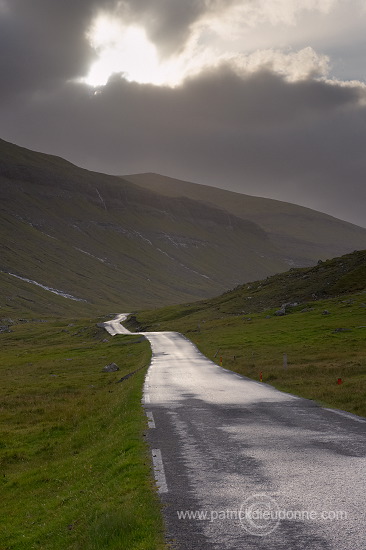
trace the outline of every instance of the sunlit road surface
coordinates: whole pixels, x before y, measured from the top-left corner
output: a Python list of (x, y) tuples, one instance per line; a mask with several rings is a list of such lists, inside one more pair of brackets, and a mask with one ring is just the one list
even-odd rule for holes
[(312, 402), (280, 392), (264, 384), (247, 379), (216, 365), (200, 354), (195, 346), (177, 332), (158, 333), (144, 333), (151, 343), (153, 356), (144, 387), (144, 404), (149, 423), (148, 438), (151, 447), (157, 486), (162, 500), (168, 538), (175, 548), (186, 550), (266, 549), (307, 550), (366, 550), (365, 508), (366, 448), (366, 419), (322, 408)]

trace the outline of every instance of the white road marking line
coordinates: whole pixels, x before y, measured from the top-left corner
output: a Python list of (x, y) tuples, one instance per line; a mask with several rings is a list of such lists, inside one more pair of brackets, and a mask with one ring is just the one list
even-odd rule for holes
[(332, 409), (324, 408), (324, 410), (331, 412), (332, 412), (346, 418), (362, 423), (366, 423), (366, 420), (363, 419), (349, 413), (344, 412)]
[(150, 403), (150, 395), (148, 394), (147, 393), (144, 397), (144, 402), (146, 403)]
[(150, 411), (146, 411), (146, 415), (148, 419), (148, 427), (152, 429), (156, 428), (155, 422), (154, 420), (153, 413)]
[(152, 449), (152, 455), (154, 470), (154, 475), (158, 488), (158, 493), (168, 493), (168, 488), (164, 468), (162, 457), (160, 449)]

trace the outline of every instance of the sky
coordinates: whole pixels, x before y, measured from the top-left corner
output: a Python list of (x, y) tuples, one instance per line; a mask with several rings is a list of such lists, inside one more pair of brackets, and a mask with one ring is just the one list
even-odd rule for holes
[(310, 207), (366, 227), (366, 0), (65, 0), (0, 0), (0, 137), (24, 147), (61, 156), (82, 167), (105, 173), (123, 175), (145, 172), (155, 172), (177, 178), (249, 194), (282, 200)]

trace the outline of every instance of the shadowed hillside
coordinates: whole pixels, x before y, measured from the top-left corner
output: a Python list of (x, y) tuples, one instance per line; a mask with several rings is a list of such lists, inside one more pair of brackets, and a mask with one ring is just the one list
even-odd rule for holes
[[(243, 281), (283, 270), (287, 267), (264, 230), (251, 221), (230, 215), (220, 208), (187, 198), (170, 198), (141, 188), (120, 178), (86, 171), (56, 157), (33, 152), (0, 140), (1, 256), (0, 260), (1, 302), (4, 311), (20, 309), (40, 312), (102, 308), (117, 310), (161, 305), (212, 296)], [(68, 294), (80, 301), (67, 299), (60, 294)], [(43, 287), (59, 290), (58, 296)]]
[[(215, 189), (178, 182), (172, 197), (160, 189), (146, 189), (122, 178), (88, 171), (57, 157), (31, 151), (0, 140), (0, 198), (1, 220), (0, 295), (2, 312), (7, 314), (18, 310), (42, 313), (61, 313), (89, 311), (120, 311), (180, 303), (217, 295), (245, 281), (257, 279), (286, 270), (289, 264), (307, 265), (320, 257), (328, 257), (336, 247), (358, 248), (366, 239), (366, 231), (316, 212), (291, 205), (280, 206), (289, 210), (288, 230), (283, 212), (279, 218), (277, 201), (261, 202), (261, 219), (256, 218), (259, 208), (247, 207), (244, 215), (242, 205), (251, 198)], [(296, 255), (284, 249), (283, 238), (290, 239), (289, 234), (296, 229)], [(279, 239), (269, 228), (276, 218), (283, 235)], [(205, 196), (189, 196), (188, 190), (203, 191)], [(318, 241), (314, 232), (310, 234), (311, 219), (318, 230)], [(306, 224), (300, 219), (294, 215), (306, 211)], [(335, 236), (332, 243), (329, 235), (332, 231)]]
[(137, 184), (144, 188), (172, 197), (186, 197), (224, 208), (233, 215), (253, 222), (260, 226), (268, 235), (270, 240), (279, 250), (282, 258), (290, 265), (299, 267), (312, 265), (318, 261), (366, 248), (366, 229), (362, 228), (308, 208), (276, 200), (251, 196), (223, 190), (218, 188), (178, 180), (157, 174), (138, 174), (124, 177), (130, 181)]

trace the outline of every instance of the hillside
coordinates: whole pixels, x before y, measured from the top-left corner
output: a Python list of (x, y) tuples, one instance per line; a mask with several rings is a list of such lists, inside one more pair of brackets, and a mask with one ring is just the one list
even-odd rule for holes
[(217, 308), (222, 312), (229, 314), (249, 313), (254, 312), (258, 313), (271, 308), (279, 308), (284, 304), (296, 304), (300, 306), (309, 302), (314, 302), (347, 294), (366, 290), (366, 251), (359, 251), (323, 262), (321, 260), (316, 266), (309, 268), (293, 268), (285, 273), (281, 273), (253, 283), (242, 285), (209, 302), (211, 306)]
[(309, 302), (314, 303), (318, 301), (341, 297), (345, 295), (356, 293), (366, 293), (366, 249), (322, 262), (311, 268), (293, 268), (286, 272), (277, 274), (262, 280), (247, 283), (224, 293), (218, 297), (173, 307), (169, 307), (147, 312), (138, 313), (138, 321), (141, 325), (143, 330), (155, 330), (157, 326), (167, 329), (172, 327), (171, 323), (179, 323), (184, 318), (185, 322), (196, 323), (198, 318), (211, 319), (218, 319), (225, 324), (225, 319), (234, 316), (260, 314), (269, 310), (279, 310), (286, 304), (286, 314), (303, 309)]
[(358, 250), (366, 248), (366, 229), (362, 228), (308, 208), (276, 200), (251, 196), (228, 191), (214, 187), (182, 181), (157, 174), (148, 173), (123, 176), (127, 180), (140, 186), (170, 197), (185, 197), (223, 208), (233, 215), (243, 219), (250, 220), (262, 228), (268, 235), (270, 240), (276, 247), (288, 265), (297, 267), (314, 265), (319, 259), (323, 260)]
[[(215, 296), (243, 282), (262, 278), (286, 270), (289, 265), (308, 265), (316, 259), (329, 257), (337, 247), (352, 249), (366, 247), (366, 231), (310, 210), (306, 211), (308, 217), (305, 226), (295, 214), (300, 208), (289, 204), (288, 233), (296, 229), (303, 241), (296, 240), (296, 253), (291, 255), (268, 229), (276, 216), (276, 201), (267, 201), (260, 212), (265, 222), (252, 220), (248, 206), (245, 214), (238, 208), (235, 214), (235, 203), (247, 203), (248, 197), (187, 183), (177, 182), (173, 197), (159, 189), (146, 189), (126, 179), (88, 171), (57, 157), (31, 151), (0, 140), (0, 233), (1, 237), (0, 288), (1, 316), (11, 316), (12, 312), (33, 312), (39, 314), (121, 311), (175, 304)], [(196, 189), (210, 197), (209, 202), (201, 196), (182, 196), (181, 190)], [(281, 216), (282, 227), (286, 227), (286, 219)], [(334, 239), (329, 239), (326, 232), (334, 234)]]
[[(264, 231), (253, 222), (232, 216), (220, 208), (187, 198), (171, 198), (141, 188), (120, 178), (91, 172), (77, 167), (60, 158), (34, 152), (0, 140), (1, 257), (0, 264), (0, 283), (2, 312), (23, 311), (46, 312), (120, 310), (176, 303), (215, 295), (243, 281), (284, 270), (286, 265)], [(67, 299), (29, 281), (57, 290), (77, 299)]]

